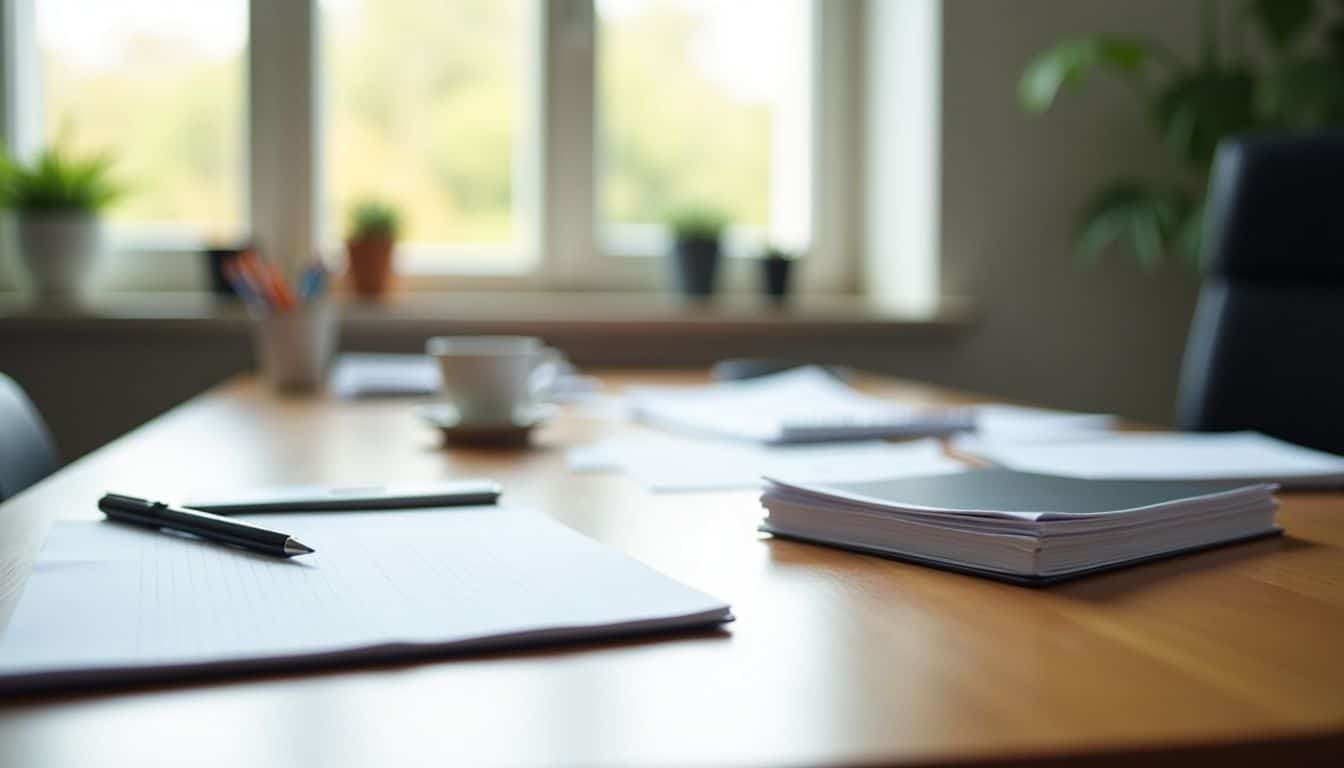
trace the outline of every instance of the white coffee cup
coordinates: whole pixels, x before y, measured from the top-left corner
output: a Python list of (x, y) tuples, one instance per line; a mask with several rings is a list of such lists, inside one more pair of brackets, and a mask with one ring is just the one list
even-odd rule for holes
[(456, 407), (460, 422), (464, 424), (510, 424), (523, 417), (524, 412), (535, 407), (546, 397), (559, 374), (563, 358), (557, 350), (547, 347), (539, 338), (522, 336), (444, 336), (430, 338), (426, 344), (427, 353), (437, 361), (441, 372), (441, 395)]

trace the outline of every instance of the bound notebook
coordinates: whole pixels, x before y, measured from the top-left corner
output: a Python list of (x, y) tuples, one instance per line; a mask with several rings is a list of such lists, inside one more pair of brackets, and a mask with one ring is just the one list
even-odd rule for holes
[(1277, 534), (1275, 485), (1076, 479), (989, 469), (953, 474), (850, 483), (799, 483), (768, 477), (762, 503), (769, 512), (760, 529), (781, 536), (838, 546), (1021, 583), (1046, 584), (1138, 562), (1220, 544)]

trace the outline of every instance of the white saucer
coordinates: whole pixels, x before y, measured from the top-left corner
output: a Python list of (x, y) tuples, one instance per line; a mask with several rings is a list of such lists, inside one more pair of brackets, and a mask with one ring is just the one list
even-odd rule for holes
[(532, 429), (553, 417), (558, 409), (554, 404), (539, 404), (518, 410), (512, 422), (462, 422), (457, 408), (449, 403), (436, 403), (420, 406), (417, 410), (418, 416), (427, 423), (440, 430), (446, 443), (460, 445), (517, 446), (527, 444)]

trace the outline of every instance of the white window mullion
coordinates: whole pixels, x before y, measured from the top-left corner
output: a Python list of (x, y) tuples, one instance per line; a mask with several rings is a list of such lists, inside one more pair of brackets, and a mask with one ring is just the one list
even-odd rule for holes
[(248, 182), (252, 233), (265, 256), (287, 269), (295, 272), (317, 255), (321, 183), (318, 69), (319, 36), (316, 0), (252, 0), (250, 9), (249, 86), (249, 145)]
[(41, 150), (43, 126), (43, 105), (40, 86), (40, 60), (37, 40), (35, 8), (32, 0), (4, 0), (0, 5), (0, 71), (3, 75), (0, 103), (3, 115), (0, 125), (6, 145), (15, 156), (26, 159), (34, 156)]
[(857, 3), (812, 0), (813, 28), (812, 111), (813, 137), (811, 200), (814, 221), (812, 247), (800, 275), (802, 289), (829, 292), (852, 292), (858, 288), (857, 265), (859, 245), (855, 233), (859, 225), (860, 177), (859, 115), (862, 105), (857, 84), (862, 82), (859, 57), (854, 53), (861, 37)]
[(592, 0), (550, 0), (541, 3), (541, 103), (541, 220), (542, 266), (548, 284), (554, 287), (587, 287), (591, 274), (589, 267), (597, 250), (595, 239), (596, 217), (595, 119), (596, 99), (595, 57), (595, 15)]

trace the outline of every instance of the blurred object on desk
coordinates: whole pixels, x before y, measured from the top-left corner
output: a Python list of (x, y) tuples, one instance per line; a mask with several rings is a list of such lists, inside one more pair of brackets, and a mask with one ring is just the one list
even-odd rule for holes
[(326, 298), (331, 275), (319, 260), (302, 270), (295, 289), (275, 265), (259, 258), (251, 248), (224, 267), (225, 275), (246, 304), (250, 318), (256, 362), (263, 375), (277, 391), (312, 391), (322, 384), (337, 343), (339, 312)]
[(629, 390), (631, 412), (637, 420), (674, 431), (770, 444), (939, 436), (972, 429), (975, 412), (966, 408), (920, 407), (875, 397), (849, 387), (819, 367), (809, 366), (744, 381), (719, 382), (708, 386), (682, 387), (639, 387)]

